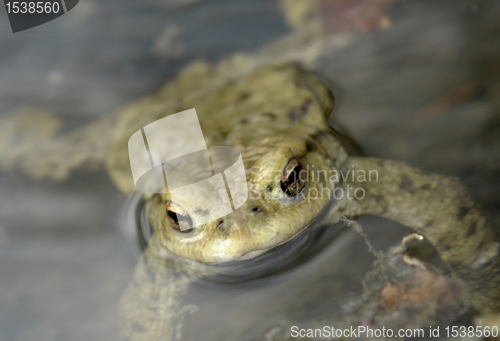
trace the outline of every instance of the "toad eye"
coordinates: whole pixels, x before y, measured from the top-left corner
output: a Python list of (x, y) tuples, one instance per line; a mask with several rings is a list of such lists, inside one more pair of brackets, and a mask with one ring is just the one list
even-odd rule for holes
[(304, 187), (305, 183), (301, 178), (302, 167), (297, 159), (291, 159), (283, 170), (280, 184), (282, 189), (287, 195), (291, 197), (295, 197), (301, 192)]
[(166, 210), (167, 216), (171, 223), (172, 228), (178, 232), (187, 233), (193, 231), (193, 225), (192, 220), (188, 213), (182, 207), (171, 202), (166, 202)]

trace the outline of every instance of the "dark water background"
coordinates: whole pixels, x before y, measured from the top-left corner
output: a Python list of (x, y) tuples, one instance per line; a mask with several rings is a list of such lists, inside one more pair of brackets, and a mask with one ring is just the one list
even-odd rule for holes
[[(339, 89), (339, 102), (334, 115), (353, 135), (367, 155), (401, 160), (427, 170), (460, 177), (469, 187), (475, 199), (500, 226), (500, 1), (405, 1), (401, 0), (387, 9), (393, 25), (389, 30), (358, 34), (350, 45), (320, 59), (318, 71)], [(4, 9), (0, 5), (0, 116), (20, 107), (31, 107), (53, 111), (62, 118), (67, 130), (81, 126), (99, 116), (108, 114), (156, 89), (189, 61), (200, 58), (215, 61), (236, 51), (252, 51), (286, 34), (289, 30), (275, 1), (261, 0), (230, 1), (226, 0), (202, 1), (186, 7), (173, 2), (117, 0), (101, 1), (82, 0), (76, 8), (59, 19), (28, 31), (12, 35)], [(104, 172), (79, 173), (64, 183), (35, 182), (21, 174), (0, 174), (0, 340), (116, 340), (118, 326), (117, 307), (120, 296), (132, 276), (137, 257), (135, 246), (126, 238), (118, 222), (128, 199), (112, 186)], [(360, 280), (371, 264), (372, 258), (360, 237), (348, 231), (319, 257), (305, 267), (279, 277), (265, 289), (228, 289), (194, 288), (191, 298), (199, 304), (200, 311), (187, 319), (186, 339), (199, 340), (202, 331), (205, 339), (233, 339), (242, 332), (247, 338), (255, 337), (286, 314), (291, 319), (313, 319), (330, 311), (334, 314), (345, 299), (361, 292)], [(386, 248), (399, 240), (407, 231), (397, 224), (373, 218), (364, 218), (361, 222), (378, 248)], [(156, 51), (154, 46), (165, 27), (177, 24), (183, 31), (179, 39), (186, 47), (181, 58)]]

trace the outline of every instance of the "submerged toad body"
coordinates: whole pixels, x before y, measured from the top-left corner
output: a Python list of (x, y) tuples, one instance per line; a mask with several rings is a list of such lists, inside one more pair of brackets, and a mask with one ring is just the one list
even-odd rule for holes
[[(220, 264), (244, 264), (237, 262), (273, 257), (272, 248), (289, 243), (308, 230), (335, 223), (344, 215), (352, 217), (364, 214), (372, 214), (396, 220), (422, 234), (434, 245), (441, 257), (470, 287), (469, 302), (482, 310), (497, 310), (500, 306), (500, 284), (498, 250), (499, 245), (490, 227), (458, 180), (424, 172), (399, 162), (370, 158), (350, 157), (326, 121), (334, 103), (331, 94), (321, 80), (293, 65), (269, 66), (236, 78), (222, 81), (212, 87), (199, 87), (197, 92), (175, 98), (176, 104), (168, 110), (162, 110), (160, 103), (176, 92), (182, 94), (188, 87), (211, 77), (211, 69), (201, 65), (183, 73), (160, 92), (129, 111), (121, 123), (126, 129), (110, 154), (107, 165), (116, 184), (124, 191), (133, 191), (127, 156), (126, 141), (135, 130), (166, 115), (195, 107), (208, 145), (230, 145), (241, 150), (250, 192), (249, 199), (241, 208), (217, 221), (181, 231), (180, 224), (188, 224), (209, 212), (212, 203), (203, 201), (171, 203), (168, 195), (154, 195), (146, 198), (145, 210), (154, 233), (137, 269), (136, 277), (123, 298), (123, 335), (133, 340), (163, 338), (167, 340), (179, 337), (180, 301), (186, 283), (196, 278), (232, 270)], [(148, 267), (156, 270), (147, 272)]]
[[(321, 80), (295, 65), (285, 64), (264, 67), (229, 78), (220, 77), (217, 70), (199, 62), (185, 70), (156, 94), (140, 101), (128, 109), (118, 121), (113, 143), (107, 154), (106, 165), (113, 181), (123, 192), (132, 193), (135, 189), (130, 169), (127, 142), (131, 135), (144, 126), (166, 116), (196, 107), (207, 146), (227, 145), (237, 148), (242, 154), (250, 196), (245, 204), (234, 212), (216, 221), (195, 227), (189, 224), (209, 213), (212, 203), (202, 200), (172, 203), (168, 194), (143, 195), (144, 212), (154, 233), (137, 266), (135, 277), (122, 299), (122, 336), (131, 340), (174, 340), (180, 338), (183, 309), (180, 303), (187, 283), (200, 278), (233, 271), (253, 260), (274, 257), (273, 250), (291, 244), (303, 234), (339, 221), (342, 216), (353, 217), (365, 214), (372, 214), (398, 221), (426, 237), (434, 246), (441, 257), (468, 286), (467, 302), (480, 310), (498, 310), (500, 306), (500, 267), (498, 239), (459, 181), (442, 175), (427, 173), (396, 161), (349, 156), (335, 132), (326, 123), (333, 106), (333, 96)], [(166, 140), (184, 137), (180, 136), (164, 136)]]

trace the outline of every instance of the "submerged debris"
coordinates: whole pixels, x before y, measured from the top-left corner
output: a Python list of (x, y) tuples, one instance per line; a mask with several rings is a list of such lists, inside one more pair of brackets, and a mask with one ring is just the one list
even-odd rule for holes
[[(437, 257), (437, 253), (421, 235), (415, 233), (403, 238), (400, 244), (385, 253), (375, 249), (359, 223), (344, 216), (341, 220), (345, 225), (352, 228), (364, 238), (371, 252), (376, 258), (372, 270), (367, 273), (363, 282), (363, 297), (346, 302), (343, 306), (343, 316), (336, 320), (320, 319), (312, 324), (319, 327), (331, 326), (337, 330), (357, 330), (356, 334), (352, 338), (359, 340), (389, 340), (398, 339), (397, 334), (372, 335), (367, 330), (375, 331), (390, 330), (395, 333), (404, 330), (418, 331), (418, 337), (428, 339), (435, 337), (438, 327), (441, 337), (445, 335), (444, 329), (459, 319), (469, 318), (471, 312), (461, 299), (465, 288), (459, 279), (453, 276), (444, 263)], [(269, 330), (263, 340), (268, 341), (297, 340), (292, 335), (290, 326), (280, 324)], [(339, 337), (330, 338), (323, 335), (319, 337), (315, 336), (313, 340), (340, 340), (345, 338)], [(485, 316), (484, 320), (492, 318), (494, 322), (480, 320), (485, 324), (498, 323), (498, 316)], [(300, 340), (309, 340), (309, 338), (300, 338)]]
[(386, 8), (398, 0), (296, 0), (281, 0), (281, 6), (291, 27), (298, 28), (319, 21), (327, 32), (349, 32), (358, 30), (367, 33), (371, 32), (377, 29), (388, 29), (391, 25), (390, 19), (385, 13)]
[[(435, 260), (435, 254), (427, 249), (429, 246), (425, 241), (423, 237), (417, 234), (411, 234), (403, 239), (401, 243), (386, 254), (379, 251), (373, 251), (373, 247), (369, 244), (370, 251), (378, 256), (373, 269), (365, 276), (363, 297), (360, 301), (352, 303), (346, 313), (346, 326), (365, 326), (373, 329), (390, 328), (394, 330), (409, 328), (423, 328), (428, 332), (429, 326), (449, 325), (451, 321), (462, 313), (464, 307), (461, 297), (463, 286), (459, 280), (447, 274), (446, 269), (439, 260)], [(363, 228), (356, 222), (343, 217), (342, 221), (348, 226), (353, 227), (359, 234)], [(363, 232), (362, 236), (369, 242)]]

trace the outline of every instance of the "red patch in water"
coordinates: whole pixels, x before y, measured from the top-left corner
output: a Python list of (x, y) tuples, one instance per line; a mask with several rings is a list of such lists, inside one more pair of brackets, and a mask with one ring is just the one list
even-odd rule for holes
[(390, 20), (385, 16), (384, 12), (386, 8), (397, 0), (320, 0), (320, 12), (325, 28), (329, 31), (349, 31), (360, 30), (366, 33), (370, 32), (378, 28), (384, 29), (390, 27)]

